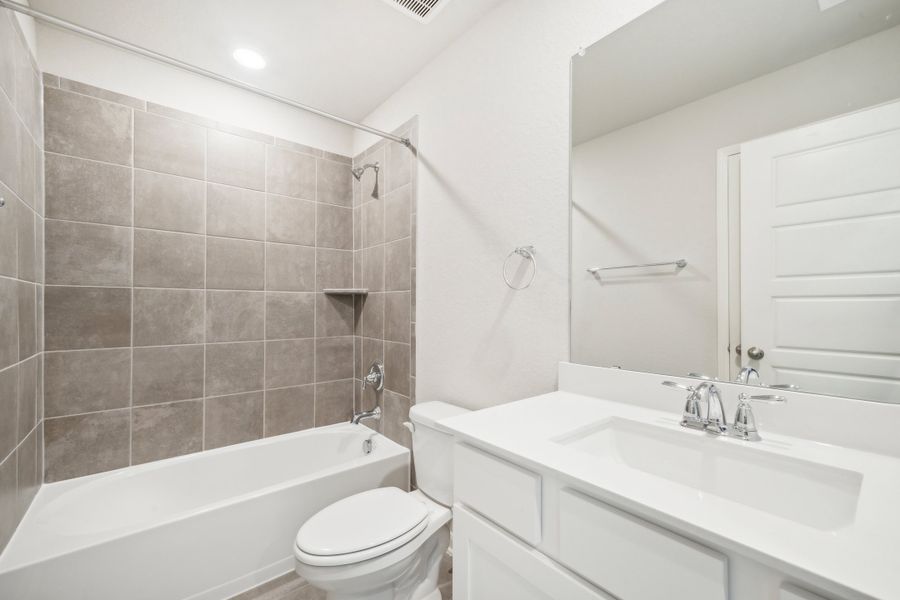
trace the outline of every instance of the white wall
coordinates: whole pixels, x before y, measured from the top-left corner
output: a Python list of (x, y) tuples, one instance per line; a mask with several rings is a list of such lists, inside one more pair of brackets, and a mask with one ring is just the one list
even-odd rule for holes
[[(900, 97), (900, 26), (872, 36), (576, 146), (573, 153), (573, 255), (572, 274), (573, 362), (684, 375), (692, 371), (716, 374), (716, 152), (719, 148)], [(608, 276), (601, 285), (583, 270), (590, 264), (626, 264), (685, 257), (690, 265), (678, 275), (649, 275), (649, 270)]]
[(39, 25), (37, 29), (40, 69), (44, 71), (223, 122), (345, 155), (350, 155), (352, 148), (352, 132), (351, 128), (232, 87), (219, 83), (50, 27)]
[[(392, 129), (417, 114), (420, 120), (417, 285), (417, 401), (445, 400), (477, 409), (556, 389), (557, 362), (568, 357), (569, 93), (570, 56), (656, 4), (657, 0), (509, 0), (486, 15), (365, 120), (374, 126)], [(535, 245), (539, 269), (533, 287), (516, 293), (506, 288), (500, 275), (504, 258), (516, 245)], [(354, 147), (358, 153), (375, 141), (369, 135), (356, 135)]]

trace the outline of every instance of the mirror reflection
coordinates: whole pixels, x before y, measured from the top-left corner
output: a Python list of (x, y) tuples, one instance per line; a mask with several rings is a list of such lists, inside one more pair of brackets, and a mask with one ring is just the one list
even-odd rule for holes
[(573, 57), (571, 315), (572, 362), (667, 374), (688, 374), (887, 402), (900, 402), (900, 0), (669, 0)]

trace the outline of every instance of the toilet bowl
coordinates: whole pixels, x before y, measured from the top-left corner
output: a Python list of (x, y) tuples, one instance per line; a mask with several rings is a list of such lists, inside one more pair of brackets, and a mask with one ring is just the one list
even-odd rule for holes
[(326, 591), (328, 600), (441, 600), (438, 584), (440, 563), (449, 546), (452, 494), (452, 437), (443, 431), (438, 423), (441, 419), (463, 413), (465, 409), (440, 402), (430, 402), (412, 407), (410, 413), (414, 457), (420, 489), (408, 492), (395, 488), (382, 488), (366, 491), (335, 502), (311, 517), (298, 531), (294, 548), (296, 572), (314, 586)]

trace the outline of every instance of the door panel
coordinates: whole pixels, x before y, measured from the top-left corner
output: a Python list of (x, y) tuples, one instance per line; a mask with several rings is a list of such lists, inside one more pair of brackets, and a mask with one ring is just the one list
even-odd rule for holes
[(765, 383), (793, 383), (807, 390), (900, 403), (900, 254), (900, 168), (896, 167), (900, 150), (900, 103), (895, 102), (750, 142), (741, 146), (741, 339), (743, 348), (757, 347), (766, 351), (762, 360), (752, 361), (744, 352), (743, 363), (758, 369)]

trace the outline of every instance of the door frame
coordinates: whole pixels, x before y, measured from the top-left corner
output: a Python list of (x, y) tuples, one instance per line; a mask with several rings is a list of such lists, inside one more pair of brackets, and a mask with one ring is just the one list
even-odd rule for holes
[(717, 224), (716, 237), (717, 259), (717, 344), (716, 352), (717, 368), (716, 376), (721, 380), (726, 381), (733, 379), (731, 371), (732, 346), (740, 342), (740, 331), (733, 331), (732, 322), (740, 317), (740, 293), (732, 293), (732, 285), (740, 286), (740, 271), (733, 267), (733, 258), (739, 261), (740, 243), (740, 196), (732, 197), (729, 193), (729, 159), (741, 153), (741, 145), (737, 144), (718, 149), (716, 157), (716, 210)]

